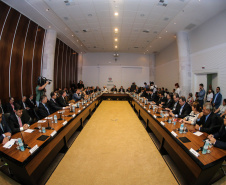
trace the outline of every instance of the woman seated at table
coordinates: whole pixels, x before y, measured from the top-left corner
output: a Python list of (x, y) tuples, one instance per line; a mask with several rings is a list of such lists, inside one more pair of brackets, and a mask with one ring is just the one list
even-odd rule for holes
[(221, 117), (225, 117), (226, 113), (226, 99), (223, 100), (223, 105), (219, 105), (221, 106), (213, 113), (215, 113), (219, 116)]
[(180, 120), (181, 123), (184, 123), (194, 125), (196, 124), (196, 120), (202, 117), (203, 113), (201, 112), (201, 108), (198, 102), (194, 102), (192, 106), (192, 112), (187, 116), (183, 119)]
[(194, 101), (192, 92), (191, 94), (190, 92), (186, 101), (191, 107)]

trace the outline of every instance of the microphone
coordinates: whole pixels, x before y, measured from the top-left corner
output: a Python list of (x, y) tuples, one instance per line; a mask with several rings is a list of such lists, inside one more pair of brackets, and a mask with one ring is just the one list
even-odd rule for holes
[(49, 119), (47, 119), (48, 121), (48, 127), (45, 128), (48, 130), (50, 130), (54, 128), (50, 127), (49, 123)]
[(20, 132), (21, 134), (22, 139), (24, 146), (24, 148), (32, 149), (26, 144), (25, 144), (22, 132)]

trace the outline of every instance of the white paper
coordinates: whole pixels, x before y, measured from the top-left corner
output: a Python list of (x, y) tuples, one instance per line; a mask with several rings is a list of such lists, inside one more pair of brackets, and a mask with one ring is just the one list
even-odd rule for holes
[(45, 120), (40, 120), (36, 123), (45, 123), (47, 121)]
[(150, 113), (150, 110), (147, 111)]
[(32, 129), (28, 129), (23, 132), (31, 133), (35, 130)]
[(80, 111), (82, 110), (78, 110), (78, 113), (82, 112)]
[(5, 144), (3, 147), (9, 149), (14, 145), (15, 141), (16, 140), (12, 139), (6, 143)]
[(198, 131), (194, 133), (193, 134), (197, 136), (201, 136), (203, 133), (199, 131)]
[(76, 115), (77, 114), (73, 114), (72, 117), (74, 118)]
[(47, 117), (44, 119), (52, 119), (52, 117)]

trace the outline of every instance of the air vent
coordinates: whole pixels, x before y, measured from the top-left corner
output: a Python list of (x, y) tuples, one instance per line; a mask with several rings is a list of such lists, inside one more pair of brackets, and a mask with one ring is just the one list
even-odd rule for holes
[(151, 31), (147, 30), (143, 30), (144, 33), (149, 33)]
[(197, 25), (190, 23), (192, 24), (187, 25), (185, 28), (185, 29), (189, 30), (195, 27)]

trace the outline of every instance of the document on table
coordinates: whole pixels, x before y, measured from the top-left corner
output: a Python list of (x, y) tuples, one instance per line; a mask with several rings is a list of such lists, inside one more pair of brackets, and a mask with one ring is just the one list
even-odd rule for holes
[(32, 129), (28, 129), (23, 132), (31, 133), (35, 130)]
[(16, 140), (12, 139), (6, 143), (3, 147), (8, 149), (12, 147), (14, 145), (15, 141)]
[(45, 123), (47, 121), (45, 120), (39, 120), (38, 123)]
[(194, 133), (193, 134), (197, 136), (201, 136), (203, 133), (199, 131), (198, 131)]

